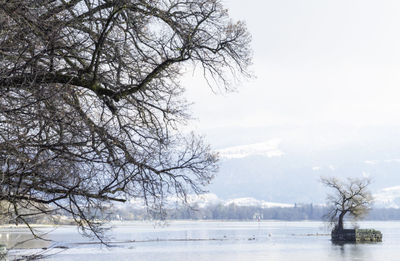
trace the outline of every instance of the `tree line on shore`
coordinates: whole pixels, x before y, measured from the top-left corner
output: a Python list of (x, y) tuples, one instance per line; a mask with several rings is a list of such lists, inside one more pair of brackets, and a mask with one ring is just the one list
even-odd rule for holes
[[(319, 205), (309, 204), (296, 204), (292, 207), (275, 207), (265, 208), (254, 206), (240, 206), (233, 203), (228, 205), (222, 204), (209, 205), (205, 207), (182, 205), (166, 208), (163, 216), (154, 216), (154, 213), (145, 208), (139, 208), (130, 205), (118, 208), (112, 207), (101, 217), (105, 220), (116, 220), (125, 221), (161, 219), (176, 220), (256, 220), (272, 220), (295, 221), (307, 220), (316, 221), (321, 221), (325, 220), (324, 215), (328, 212), (328, 207)], [(373, 208), (366, 217), (366, 220), (386, 221), (395, 220), (400, 220), (400, 209), (394, 208)], [(72, 224), (72, 218), (68, 216), (68, 213), (63, 213), (66, 215), (57, 215), (50, 217), (45, 215), (32, 217), (29, 219), (30, 223), (45, 224)], [(1, 224), (13, 224), (12, 220), (2, 219)]]
[[(310, 220), (317, 221), (324, 220), (324, 215), (328, 212), (328, 207), (319, 205), (307, 204), (295, 204), (294, 207), (276, 207), (264, 208), (253, 206), (240, 206), (233, 204), (226, 205), (222, 204), (217, 204), (201, 208), (194, 206), (182, 206), (174, 208), (165, 209), (165, 219), (172, 219), (209, 220), (280, 220), (291, 221)], [(127, 207), (112, 212), (111, 219), (116, 220), (141, 220), (152, 219), (151, 213), (144, 209), (136, 209)], [(400, 209), (392, 208), (373, 208), (366, 217), (366, 220), (400, 220)]]

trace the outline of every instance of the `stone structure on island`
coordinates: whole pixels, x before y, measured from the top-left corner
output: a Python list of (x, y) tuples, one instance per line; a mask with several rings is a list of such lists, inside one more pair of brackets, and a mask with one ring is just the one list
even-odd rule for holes
[(372, 229), (343, 229), (341, 230), (337, 229), (333, 229), (331, 235), (332, 242), (344, 243), (347, 242), (359, 243), (374, 242), (382, 242), (382, 234), (380, 231)]

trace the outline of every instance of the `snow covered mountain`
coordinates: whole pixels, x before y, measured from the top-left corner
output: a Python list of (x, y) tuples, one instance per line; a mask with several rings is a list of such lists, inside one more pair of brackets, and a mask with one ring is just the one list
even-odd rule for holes
[(238, 146), (229, 147), (224, 149), (218, 150), (219, 155), (223, 159), (232, 159), (243, 158), (255, 155), (261, 156), (265, 156), (269, 158), (274, 157), (279, 157), (284, 155), (283, 151), (279, 149), (280, 139), (272, 139), (265, 142), (251, 144)]
[[(231, 132), (221, 140), (222, 133), (215, 134), (216, 139), (211, 139), (212, 144), (216, 144), (221, 158), (220, 169), (208, 190), (224, 200), (244, 198), (252, 198), (269, 202), (279, 202), (288, 204), (301, 203), (310, 203), (317, 204), (324, 203), (328, 190), (319, 181), (321, 176), (329, 177), (333, 176), (344, 179), (348, 177), (358, 178), (363, 177), (368, 177), (372, 179), (371, 190), (376, 196), (376, 206), (400, 206), (397, 186), (400, 186), (400, 138), (393, 134), (400, 133), (400, 126), (389, 129), (374, 128), (364, 129), (356, 133), (347, 133), (346, 129), (340, 130), (330, 130), (343, 140), (331, 140), (328, 132), (314, 134), (313, 140), (305, 139), (300, 143), (290, 137), (298, 137), (298, 132), (292, 133), (275, 132), (267, 129), (241, 129), (235, 133)], [(236, 146), (231, 144), (241, 144)]]
[[(282, 208), (289, 208), (295, 206), (292, 204), (278, 203), (274, 202), (270, 202), (249, 197), (241, 198), (237, 198), (225, 200), (218, 198), (217, 194), (209, 193), (198, 195), (192, 194), (187, 196), (187, 203), (192, 206), (196, 208), (205, 208), (210, 206), (214, 206), (220, 204), (226, 206), (233, 204), (237, 206), (247, 206), (265, 208), (281, 207)], [(117, 208), (124, 208), (128, 206), (134, 209), (140, 209), (144, 208), (144, 204), (143, 200), (132, 200), (125, 204), (118, 204)], [(166, 203), (165, 208), (174, 208), (181, 205), (182, 201), (175, 197), (169, 197)]]
[(248, 206), (266, 208), (279, 207), (283, 208), (287, 208), (294, 207), (294, 204), (277, 203), (264, 201), (265, 200), (258, 200), (254, 198), (248, 197), (244, 197), (246, 198), (241, 198), (231, 199), (224, 202), (224, 205), (228, 205), (233, 204), (237, 206)]
[(395, 208), (400, 208), (400, 186), (393, 186), (395, 187), (391, 187), (385, 188), (374, 194), (374, 204), (376, 207)]

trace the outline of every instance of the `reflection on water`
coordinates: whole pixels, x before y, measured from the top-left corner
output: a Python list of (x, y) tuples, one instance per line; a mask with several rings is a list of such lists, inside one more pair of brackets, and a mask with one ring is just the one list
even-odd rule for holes
[[(185, 221), (172, 221), (166, 226), (154, 226), (154, 223), (146, 222), (117, 223), (109, 236), (111, 246), (105, 247), (79, 235), (74, 227), (60, 227), (45, 236), (53, 242), (39, 241), (30, 241), (18, 247), (45, 248), (63, 252), (45, 259), (58, 261), (71, 260), (137, 260), (151, 261), (166, 260), (174, 260), (197, 261), (208, 260), (231, 261), (238, 260), (311, 261), (315, 260), (340, 261), (372, 260), (379, 261), (400, 260), (400, 254), (397, 249), (400, 242), (400, 222), (380, 222), (360, 223), (361, 227), (378, 229), (382, 231), (384, 236), (382, 243), (363, 244), (349, 244), (339, 245), (331, 243), (328, 229), (323, 223), (317, 222), (215, 222), (203, 221), (193, 222)], [(1, 234), (0, 241), (11, 245), (20, 240), (29, 239), (29, 232), (23, 230), (3, 229)], [(10, 255), (17, 255), (29, 250), (15, 249), (10, 251)], [(50, 232), (50, 228), (38, 229), (43, 233)]]
[(42, 248), (47, 247), (52, 243), (46, 240), (47, 238), (47, 232), (50, 232), (52, 229), (45, 232), (41, 231), (37, 231), (38, 233), (37, 235), (45, 240), (36, 239), (28, 229), (21, 228), (15, 227), (10, 227), (8, 228), (4, 228), (0, 229), (0, 244), (4, 244), (7, 249), (14, 248)]
[[(342, 259), (343, 260), (348, 260), (350, 257), (350, 260), (356, 258), (360, 260), (365, 260), (364, 252), (363, 252), (361, 247), (358, 246), (360, 245), (353, 243), (341, 243), (343, 244), (332, 243), (333, 249), (334, 251), (339, 252)], [(334, 248), (336, 247), (337, 249)]]

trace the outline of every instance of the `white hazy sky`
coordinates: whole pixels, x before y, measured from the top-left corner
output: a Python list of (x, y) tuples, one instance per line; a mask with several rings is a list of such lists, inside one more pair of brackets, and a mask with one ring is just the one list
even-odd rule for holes
[(396, 0), (356, 0), (225, 0), (224, 2), (234, 20), (245, 20), (253, 40), (254, 63), (252, 69), (257, 78), (243, 82), (236, 93), (214, 95), (207, 86), (196, 78), (186, 77), (182, 82), (189, 86), (187, 94), (188, 100), (193, 101), (192, 113), (199, 120), (194, 124), (202, 132), (216, 128), (286, 126), (303, 129), (303, 134), (323, 126), (345, 126), (351, 130), (377, 125), (382, 126), (400, 125), (400, 1)]

